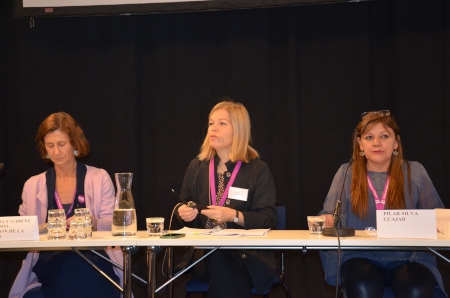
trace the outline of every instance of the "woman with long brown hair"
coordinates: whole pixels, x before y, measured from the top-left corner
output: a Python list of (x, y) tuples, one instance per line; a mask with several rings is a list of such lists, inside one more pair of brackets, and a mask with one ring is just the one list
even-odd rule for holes
[[(352, 161), (341, 166), (334, 178), (320, 214), (325, 216), (327, 228), (333, 226), (332, 215), (338, 199), (342, 200), (340, 221), (344, 227), (362, 230), (368, 227), (376, 227), (376, 210), (393, 209), (426, 209), (443, 208), (444, 206), (425, 169), (419, 162), (404, 159), (399, 127), (388, 110), (364, 113), (353, 134), (353, 146)], [(382, 297), (385, 285), (390, 284), (396, 297), (414, 298), (437, 297), (445, 297), (442, 279), (437, 267), (435, 256), (428, 252), (414, 251), (352, 251), (342, 253), (339, 279), (341, 279), (346, 295), (351, 298)], [(338, 254), (330, 251), (320, 253), (327, 283), (336, 285)]]

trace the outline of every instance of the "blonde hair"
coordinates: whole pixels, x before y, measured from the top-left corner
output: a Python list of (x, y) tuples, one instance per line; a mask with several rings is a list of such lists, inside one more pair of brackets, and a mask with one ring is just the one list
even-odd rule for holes
[[(365, 156), (359, 156), (360, 148), (358, 140), (362, 135), (376, 125), (380, 123), (386, 128), (390, 128), (394, 131), (395, 138), (398, 143), (397, 156), (392, 156), (388, 171), (390, 178), (389, 187), (387, 193), (386, 208), (393, 209), (405, 209), (404, 178), (402, 169), (403, 157), (403, 151), (400, 136), (400, 130), (394, 118), (389, 114), (383, 114), (374, 112), (365, 115), (356, 127), (353, 134), (353, 151), (352, 156), (353, 160), (352, 167), (351, 195), (352, 211), (361, 218), (366, 218), (368, 210), (368, 194), (367, 171), (367, 160)], [(410, 172), (408, 169), (408, 178), (410, 181)]]
[[(229, 113), (231, 122), (233, 129), (233, 138), (230, 153), (230, 160), (233, 162), (240, 160), (247, 163), (252, 159), (259, 158), (258, 152), (250, 146), (251, 138), (251, 127), (249, 114), (243, 104), (227, 99), (215, 105), (210, 112), (208, 119), (210, 119), (212, 114), (216, 111), (221, 109), (225, 110)], [(201, 147), (200, 152), (197, 157), (201, 160), (210, 160), (216, 154), (216, 150), (210, 146), (210, 140), (207, 134)]]

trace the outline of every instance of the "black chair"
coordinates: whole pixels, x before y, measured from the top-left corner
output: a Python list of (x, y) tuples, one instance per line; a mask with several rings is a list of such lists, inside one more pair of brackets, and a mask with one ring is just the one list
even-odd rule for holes
[[(290, 291), (287, 285), (284, 280), (285, 275), (284, 262), (284, 251), (280, 251), (280, 266), (281, 271), (279, 276), (275, 276), (271, 288), (267, 292), (263, 293), (257, 293), (255, 287), (251, 290), (253, 295), (261, 295), (265, 298), (268, 298), (270, 291), (274, 288), (279, 286), (283, 286), (286, 294), (287, 298), (291, 297)], [(205, 298), (208, 290), (208, 283), (201, 282), (193, 278), (187, 282), (185, 288), (186, 294), (186, 298), (189, 298), (191, 293), (202, 293)], [(283, 206), (276, 206), (277, 215), (278, 219), (278, 223), (277, 230), (285, 230), (286, 220), (286, 208)]]

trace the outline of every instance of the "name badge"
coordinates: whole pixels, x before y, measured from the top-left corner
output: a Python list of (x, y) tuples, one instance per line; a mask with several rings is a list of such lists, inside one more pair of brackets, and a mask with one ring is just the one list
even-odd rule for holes
[(39, 240), (38, 221), (36, 216), (13, 216), (11, 217), (0, 217), (0, 241), (23, 240)]
[(422, 209), (402, 209), (398, 210), (376, 210), (377, 220), (377, 238), (414, 238), (437, 239), (436, 210)]
[(229, 189), (228, 198), (229, 198), (242, 201), (247, 201), (248, 193), (248, 189), (239, 188), (235, 187), (230, 187)]

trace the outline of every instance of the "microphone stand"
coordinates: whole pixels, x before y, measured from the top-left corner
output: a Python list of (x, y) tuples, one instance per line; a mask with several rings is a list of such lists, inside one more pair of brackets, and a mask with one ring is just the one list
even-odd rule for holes
[(345, 172), (343, 183), (339, 199), (337, 200), (336, 205), (333, 216), (333, 227), (331, 228), (324, 228), (322, 232), (322, 235), (326, 236), (335, 237), (343, 237), (354, 236), (355, 234), (355, 229), (353, 228), (343, 228), (341, 224), (340, 214), (341, 212), (341, 206), (342, 202), (341, 200), (343, 193), (345, 182), (349, 167), (350, 167), (352, 162), (351, 160)]
[(337, 226), (335, 225), (331, 228), (324, 228), (322, 232), (323, 237), (324, 236), (337, 237), (344, 237), (355, 236), (355, 229), (353, 228), (346, 228), (340, 227), (340, 220), (338, 220), (339, 224)]

